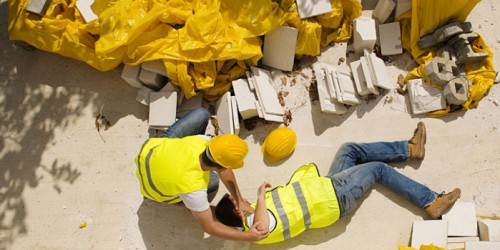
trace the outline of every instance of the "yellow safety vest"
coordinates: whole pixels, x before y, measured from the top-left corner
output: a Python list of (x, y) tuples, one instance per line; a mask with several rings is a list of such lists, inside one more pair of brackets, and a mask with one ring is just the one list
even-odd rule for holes
[[(266, 207), (273, 214), (277, 221), (275, 229), (271, 232), (267, 238), (257, 242), (259, 244), (266, 244), (278, 242), (295, 237), (309, 228), (320, 228), (328, 226), (332, 224), (338, 220), (340, 216), (340, 210), (336, 195), (330, 178), (320, 177), (318, 170), (315, 164), (311, 164), (302, 166), (296, 171), (287, 185), (277, 187), (270, 191), (266, 192), (265, 199)], [(245, 220), (244, 225), (245, 231), (249, 228)], [(255, 208), (256, 204), (251, 204)]]
[(203, 188), (207, 188), (209, 180), (209, 171), (203, 171), (200, 166), (199, 157), (208, 144), (207, 140), (199, 136), (189, 136), (182, 138), (152, 138), (148, 140), (142, 145), (141, 150), (135, 158), (136, 166), (137, 164), (136, 174), (139, 180), (142, 195), (146, 198), (160, 202), (176, 203), (183, 200), (177, 195), (196, 191)]

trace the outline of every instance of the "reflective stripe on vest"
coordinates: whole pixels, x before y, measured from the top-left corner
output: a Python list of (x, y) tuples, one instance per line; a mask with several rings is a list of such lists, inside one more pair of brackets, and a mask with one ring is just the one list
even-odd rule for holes
[(149, 184), (154, 191), (162, 197), (169, 198), (163, 202), (170, 202), (178, 198), (177, 196), (167, 195), (164, 194), (159, 190), (157, 188), (154, 184), (151, 176), (150, 165), (150, 159), (153, 152), (153, 150), (157, 147), (153, 147), (149, 152), (146, 158), (145, 165), (146, 163), (146, 170)]
[[(152, 199), (152, 197), (149, 193), (145, 187), (144, 189), (143, 176), (141, 171), (140, 158), (141, 157), (136, 157), (137, 170), (140, 176), (139, 181), (141, 182), (140, 185), (141, 187), (144, 191), (148, 197), (145, 198)], [(144, 149), (144, 148), (149, 141), (149, 140), (150, 139), (146, 140), (144, 144), (143, 144), (139, 153), (139, 155), (141, 155)]]

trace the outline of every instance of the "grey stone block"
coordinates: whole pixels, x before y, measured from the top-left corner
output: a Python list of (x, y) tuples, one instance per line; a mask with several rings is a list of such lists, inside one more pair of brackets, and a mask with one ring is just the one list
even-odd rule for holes
[(456, 63), (457, 65), (461, 65), (465, 63), (472, 63), (480, 61), (486, 58), (489, 54), (486, 52), (474, 52), (471, 46), (467, 44), (467, 46), (461, 49), (457, 52), (457, 59)]
[(420, 39), (417, 43), (419, 49), (423, 49), (431, 47), (437, 44), (437, 42), (434, 37), (432, 33), (421, 38)]
[(441, 27), (434, 32), (433, 35), (437, 43), (438, 42), (443, 42), (451, 38), (452, 36), (460, 34), (464, 32), (462, 28), (462, 24), (459, 22), (452, 22), (454, 23), (447, 24)]
[(52, 0), (30, 0), (27, 5), (26, 7), (26, 11), (40, 16), (44, 16), (46, 11), (50, 5), (51, 1)]
[(435, 57), (428, 62), (425, 67), (426, 72), (431, 81), (432, 82), (437, 84), (441, 86), (445, 86), (453, 77), (453, 71), (452, 66), (454, 65), (447, 63), (451, 61), (444, 58), (439, 57)]
[(449, 81), (449, 82), (445, 87), (443, 90), (443, 94), (449, 104), (461, 105), (462, 104), (467, 101), (468, 97), (468, 87), (470, 83), (471, 82), (464, 77), (459, 77), (461, 78), (455, 78)]
[(453, 37), (452, 39), (448, 40), (447, 44), (454, 48), (457, 51), (468, 45), (474, 41), (480, 36), (474, 33), (463, 33)]
[(437, 50), (436, 55), (439, 57), (444, 58), (448, 60), (452, 60), (456, 59), (454, 54), (455, 52), (453, 48), (450, 46), (446, 45), (444, 46), (443, 46)]
[(464, 33), (468, 33), (472, 32), (472, 26), (471, 22), (463, 22), (461, 25), (462, 28)]

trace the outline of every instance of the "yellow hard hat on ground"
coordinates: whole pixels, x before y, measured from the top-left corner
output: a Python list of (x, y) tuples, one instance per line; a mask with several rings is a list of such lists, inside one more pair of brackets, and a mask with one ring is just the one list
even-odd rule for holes
[(248, 147), (245, 141), (244, 141), (239, 137), (235, 135), (231, 134), (225, 134), (223, 135), (214, 137), (209, 141), (208, 146), (211, 158), (218, 164), (225, 168), (231, 169), (235, 169), (243, 167), (244, 160), (248, 152)]
[(268, 135), (263, 144), (261, 148), (265, 158), (270, 161), (277, 161), (285, 158), (293, 152), (297, 142), (297, 137), (294, 131), (287, 127), (281, 127), (274, 130)]

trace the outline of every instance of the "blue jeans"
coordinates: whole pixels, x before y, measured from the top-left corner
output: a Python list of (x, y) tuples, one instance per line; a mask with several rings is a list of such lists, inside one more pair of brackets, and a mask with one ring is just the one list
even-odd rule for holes
[(409, 160), (409, 146), (407, 141), (398, 141), (394, 142), (354, 143), (351, 142), (343, 144), (337, 153), (328, 173), (327, 177), (331, 178), (337, 195), (341, 213), (341, 217), (347, 214), (356, 207), (356, 201), (376, 182), (382, 185), (421, 208), (423, 208), (433, 202), (438, 194), (427, 187), (399, 173), (386, 163), (397, 162), (403, 162)]
[[(204, 134), (209, 121), (210, 115), (206, 109), (202, 108), (199, 108), (192, 110), (178, 120), (158, 137), (177, 138), (182, 138), (186, 136), (197, 135)], [(207, 193), (209, 202), (211, 202), (215, 196), (218, 190), (219, 186), (219, 178), (217, 174), (211, 170), (209, 183), (207, 189)]]

